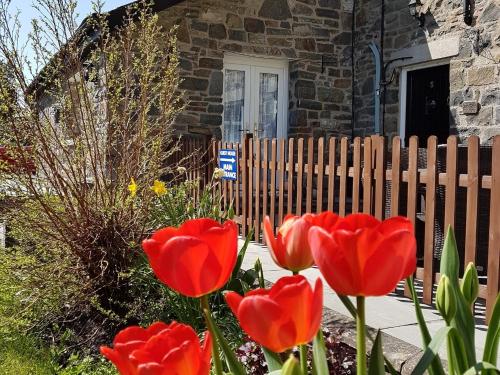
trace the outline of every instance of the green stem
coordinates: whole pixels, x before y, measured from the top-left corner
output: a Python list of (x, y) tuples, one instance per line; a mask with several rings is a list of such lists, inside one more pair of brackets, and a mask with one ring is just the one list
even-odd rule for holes
[(308, 355), (308, 348), (307, 344), (303, 344), (305, 345), (300, 345), (300, 353), (301, 367), (302, 373), (303, 375), (307, 375), (308, 373), (307, 357)]
[(448, 374), (451, 375), (455, 375), (456, 373), (454, 367), (454, 363), (452, 353), (453, 349), (452, 345), (452, 341), (448, 334), (447, 341), (447, 347), (448, 367)]
[(367, 375), (366, 354), (366, 336), (365, 313), (365, 297), (361, 296), (357, 296), (357, 316), (356, 320), (357, 342), (357, 375)]
[(292, 271), (292, 272), (294, 276), (299, 275), (299, 271)]
[(216, 332), (213, 331), (209, 322), (211, 311), (208, 298), (208, 294), (200, 298), (201, 305), (205, 315), (206, 325), (211, 335), (212, 339), (212, 348), (213, 354), (212, 356), (214, 361), (215, 373), (217, 375), (223, 375), (222, 364), (219, 351)]

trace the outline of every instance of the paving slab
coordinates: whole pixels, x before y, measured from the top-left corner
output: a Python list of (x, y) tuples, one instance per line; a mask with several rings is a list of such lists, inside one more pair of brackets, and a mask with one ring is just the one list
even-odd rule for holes
[[(366, 305), (366, 321), (368, 326), (375, 330), (380, 330), (388, 336), (387, 342), (392, 343), (383, 350), (393, 352), (398, 364), (402, 364), (402, 368), (412, 362), (416, 363), (421, 352), (420, 348), (422, 345), (420, 332), (416, 318), (413, 301), (396, 292), (388, 296), (367, 298)], [(282, 269), (274, 263), (266, 246), (255, 243), (250, 243), (242, 266), (244, 270), (253, 268), (256, 261), (260, 259), (266, 280), (273, 283), (283, 276), (289, 276), (290, 272)], [(335, 316), (329, 323), (336, 322), (349, 329), (353, 327), (353, 322), (348, 311), (337, 296), (323, 278), (318, 269), (312, 268), (301, 272), (312, 284), (319, 278), (323, 279), (324, 289), (324, 307), (332, 311)], [(422, 305), (424, 318), (431, 334), (435, 334), (445, 323), (439, 314), (432, 306)], [(486, 336), (486, 325), (480, 323), (476, 328), (476, 351), (478, 358), (482, 357)], [(446, 349), (443, 345), (440, 351), (441, 358), (446, 358)], [(241, 239), (240, 248), (244, 244)], [(403, 288), (402, 283), (399, 288)]]

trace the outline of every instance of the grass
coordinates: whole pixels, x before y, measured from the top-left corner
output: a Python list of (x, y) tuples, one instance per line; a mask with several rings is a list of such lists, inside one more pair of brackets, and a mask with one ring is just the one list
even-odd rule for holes
[(55, 374), (51, 358), (50, 351), (38, 345), (35, 340), (28, 337), (20, 335), (12, 340), (4, 340), (0, 341), (0, 366), (3, 375), (29, 375), (33, 374), (42, 375), (50, 375)]

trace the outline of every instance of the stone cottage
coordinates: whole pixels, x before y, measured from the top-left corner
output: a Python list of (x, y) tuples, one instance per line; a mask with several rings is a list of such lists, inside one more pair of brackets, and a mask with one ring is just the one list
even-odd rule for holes
[[(177, 120), (178, 132), (212, 135), (229, 142), (238, 141), (243, 133), (252, 133), (255, 137), (324, 136), (334, 135), (363, 136), (372, 134), (399, 135), (405, 140), (414, 134), (424, 138), (434, 133), (442, 144), (450, 134), (458, 134), (463, 139), (472, 134), (479, 135), (484, 144), (500, 131), (500, 0), (162, 0), (155, 3), (154, 8), (165, 28), (177, 24), (181, 62), (182, 86), (189, 104)], [(110, 12), (110, 21), (119, 23), (125, 8), (121, 7)]]

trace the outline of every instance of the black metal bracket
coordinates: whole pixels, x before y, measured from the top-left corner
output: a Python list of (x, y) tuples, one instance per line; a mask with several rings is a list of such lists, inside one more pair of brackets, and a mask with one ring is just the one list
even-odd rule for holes
[(468, 25), (470, 26), (472, 24), (473, 20), (473, 9), (472, 0), (464, 0), (464, 22)]

